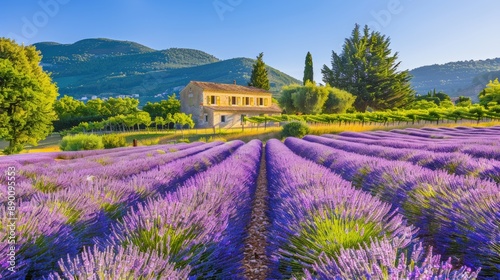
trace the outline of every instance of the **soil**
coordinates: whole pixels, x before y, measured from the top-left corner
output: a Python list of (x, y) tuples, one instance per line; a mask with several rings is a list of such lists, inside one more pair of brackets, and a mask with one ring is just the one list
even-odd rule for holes
[(248, 231), (249, 235), (245, 241), (244, 259), (243, 264), (245, 269), (244, 276), (248, 279), (266, 279), (268, 274), (268, 259), (265, 251), (266, 245), (266, 239), (267, 229), (269, 225), (269, 220), (266, 214), (268, 209), (267, 200), (268, 196), (266, 167), (265, 156), (265, 149), (263, 148), (259, 173), (257, 181), (257, 187), (252, 210), (251, 221), (248, 227)]

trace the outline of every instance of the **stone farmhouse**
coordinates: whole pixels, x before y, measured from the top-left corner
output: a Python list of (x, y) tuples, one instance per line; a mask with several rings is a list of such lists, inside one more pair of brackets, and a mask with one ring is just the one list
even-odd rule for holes
[(281, 114), (282, 110), (276, 105), (271, 103), (271, 92), (261, 89), (253, 87), (234, 84), (227, 84), (207, 82), (192, 81), (180, 92), (181, 112), (192, 115), (196, 127), (201, 128), (225, 128), (240, 127), (246, 123), (242, 121), (244, 117), (271, 115)]

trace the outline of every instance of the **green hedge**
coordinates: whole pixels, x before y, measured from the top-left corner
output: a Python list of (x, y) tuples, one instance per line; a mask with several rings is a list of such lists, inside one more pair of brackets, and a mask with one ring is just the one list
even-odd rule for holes
[(293, 121), (283, 126), (282, 132), (282, 138), (289, 137), (296, 137), (301, 138), (307, 134), (309, 133), (309, 129), (308, 125), (302, 122)]
[(107, 134), (102, 136), (102, 141), (105, 149), (117, 148), (118, 147), (123, 147), (127, 146), (127, 143), (125, 138), (126, 137), (115, 134)]
[(69, 151), (88, 150), (103, 149), (104, 147), (102, 139), (100, 136), (92, 134), (88, 135), (82, 134), (78, 134), (76, 135), (69, 135), (62, 138), (60, 145), (60, 149), (63, 151)]

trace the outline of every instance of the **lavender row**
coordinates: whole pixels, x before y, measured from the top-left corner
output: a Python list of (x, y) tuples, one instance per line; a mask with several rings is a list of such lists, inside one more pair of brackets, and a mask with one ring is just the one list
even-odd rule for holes
[(186, 148), (188, 146), (200, 145), (200, 142), (196, 142), (189, 144), (183, 143), (170, 145), (148, 146), (136, 147), (134, 148), (128, 147), (100, 150), (77, 151), (63, 152), (34, 153), (32, 153), (15, 155), (0, 157), (0, 163), (7, 163), (9, 164), (18, 163), (22, 165), (51, 162), (54, 162), (55, 159), (65, 160), (96, 156), (101, 158), (103, 155), (114, 156), (119, 154), (126, 155), (136, 152), (142, 152), (148, 150), (155, 150), (159, 149), (166, 150), (173, 149), (178, 150)]
[(436, 133), (442, 135), (450, 136), (455, 137), (455, 136), (460, 137), (467, 137), (472, 136), (472, 137), (484, 135), (488, 135), (497, 136), (499, 131), (499, 130), (492, 128), (480, 128), (482, 129), (461, 127), (460, 129), (454, 128), (424, 128), (420, 129), (408, 128), (409, 130), (426, 132), (429, 133)]
[(400, 249), (391, 242), (386, 240), (379, 241), (375, 240), (371, 245), (365, 245), (359, 249), (341, 249), (341, 252), (336, 259), (325, 257), (318, 263), (313, 266), (314, 270), (314, 274), (307, 271), (302, 279), (311, 280), (331, 279), (332, 275), (337, 275), (337, 279), (452, 279), (456, 280), (463, 279), (477, 279), (480, 270), (473, 271), (469, 268), (464, 266), (457, 270), (453, 270), (451, 257), (445, 261), (441, 261), (441, 256), (433, 254), (431, 247), (426, 254), (421, 243), (416, 244), (409, 250), (402, 253)]
[[(369, 137), (373, 136), (382, 137), (401, 137), (401, 138), (426, 141), (447, 141), (454, 138), (477, 138), (483, 135), (488, 135), (494, 137), (498, 137), (498, 127), (482, 128), (468, 128), (464, 127), (450, 128), (440, 127), (442, 128), (427, 128), (417, 129), (413, 128), (399, 129), (395, 129), (388, 131), (373, 131), (362, 133), (364, 137)], [(349, 133), (348, 131), (343, 133)]]
[(122, 160), (115, 163), (110, 163), (103, 166), (102, 163), (77, 159), (75, 164), (69, 164), (75, 167), (66, 169), (64, 164), (55, 164), (51, 166), (41, 165), (30, 165), (17, 168), (20, 177), (16, 178), (17, 186), (16, 190), (18, 200), (29, 200), (31, 196), (37, 193), (53, 193), (64, 189), (72, 185), (78, 185), (82, 182), (89, 181), (115, 179), (122, 179), (151, 170), (153, 168), (160, 169), (165, 165), (173, 161), (205, 151), (222, 144), (222, 142), (214, 142), (206, 144), (195, 146), (191, 148), (171, 153), (164, 154), (159, 153), (151, 157), (146, 157), (130, 161)]
[[(245, 228), (250, 219), (252, 198), (254, 194), (262, 144), (256, 139), (237, 149), (227, 160), (191, 178), (175, 191), (162, 198), (151, 200), (128, 213), (119, 224), (113, 227), (113, 234), (103, 244), (104, 249), (94, 245), (93, 250), (87, 249), (80, 255), (59, 261), (62, 274), (54, 272), (50, 278), (55, 279), (77, 277), (85, 278), (89, 275), (93, 275), (106, 272), (110, 279), (124, 278), (143, 279), (155, 278), (184, 279), (189, 278), (242, 279), (243, 242), (245, 235)], [(119, 263), (124, 259), (134, 260), (133, 262)], [(168, 267), (164, 271), (158, 264)]]
[(307, 135), (303, 139), (307, 141), (322, 144), (334, 148), (363, 155), (383, 158), (388, 160), (405, 161), (433, 170), (442, 170), (452, 174), (477, 177), (483, 179), (491, 179), (499, 183), (500, 181), (500, 162), (481, 158), (475, 159), (468, 155), (460, 153), (439, 153), (414, 149), (401, 149), (356, 143), (311, 135)]
[(449, 137), (443, 138), (433, 138), (429, 135), (426, 134), (425, 137), (421, 137), (402, 133), (397, 133), (392, 130), (390, 131), (375, 131), (358, 133), (352, 132), (343, 132), (339, 134), (344, 136), (374, 140), (390, 140), (405, 141), (413, 143), (430, 144), (435, 145), (437, 144), (446, 145), (455, 143), (457, 141), (463, 144), (477, 144), (489, 146), (493, 146), (497, 145), (498, 139), (492, 136), (491, 138), (486, 138), (477, 136), (473, 137), (457, 137), (453, 138)]
[[(340, 253), (340, 248), (358, 248), (361, 244), (383, 239), (388, 237), (399, 250), (409, 245), (413, 238), (414, 228), (408, 226), (402, 216), (391, 211), (391, 206), (365, 192), (353, 188), (349, 183), (325, 168), (296, 155), (283, 144), (277, 140), (269, 140), (266, 145), (266, 156), (269, 196), (269, 213), (271, 225), (269, 229), (267, 252), (271, 261), (271, 279), (281, 279), (293, 276), (299, 276), (306, 271), (313, 271), (314, 266), (322, 259), (326, 257), (333, 257)], [(328, 278), (334, 278), (337, 274), (331, 274)]]
[[(362, 143), (371, 145), (375, 145), (387, 147), (407, 149), (414, 149), (425, 150), (435, 152), (460, 152), (469, 155), (473, 157), (491, 159), (496, 160), (500, 160), (500, 147), (491, 145), (471, 144), (472, 143), (458, 140), (446, 144), (440, 143), (432, 143), (428, 144), (420, 141), (414, 142), (410, 142), (406, 140), (389, 138), (385, 139), (379, 139), (375, 138), (369, 139), (365, 138), (359, 133), (352, 133), (346, 134), (342, 133), (339, 135), (334, 135), (328, 134), (322, 135), (323, 137), (336, 139), (358, 143)], [(495, 142), (499, 142), (496, 139)]]
[(85, 247), (82, 253), (73, 258), (68, 257), (59, 261), (61, 273), (54, 272), (44, 279), (56, 280), (69, 279), (137, 279), (143, 280), (150, 279), (188, 279), (191, 269), (189, 266), (182, 268), (176, 268), (175, 264), (170, 263), (169, 260), (164, 258), (159, 252), (154, 250), (146, 251), (137, 246), (121, 247), (117, 248), (110, 246), (102, 250), (95, 246), (93, 247)]
[(393, 203), (393, 207), (398, 209), (412, 224), (420, 228), (419, 236), (423, 238), (426, 243), (434, 246), (439, 253), (454, 255), (462, 259), (462, 264), (475, 268), (482, 267), (482, 275), (500, 277), (500, 248), (494, 244), (498, 244), (500, 228), (500, 188), (494, 183), (475, 178), (451, 175), (441, 171), (433, 171), (404, 162), (390, 161), (378, 158), (355, 154), (294, 138), (287, 138), (285, 144), (298, 155), (324, 165), (340, 175), (346, 180), (350, 181), (357, 187), (371, 192), (382, 200)]
[(389, 131), (389, 133), (400, 134), (399, 136), (407, 137), (407, 136), (420, 138), (423, 139), (429, 139), (433, 140), (437, 139), (438, 141), (442, 139), (451, 140), (457, 138), (461, 139), (465, 137), (468, 140), (474, 140), (477, 138), (481, 139), (484, 135), (488, 135), (494, 138), (498, 138), (498, 133), (484, 131), (479, 134), (471, 133), (447, 132), (432, 132), (426, 131), (419, 129), (413, 129), (409, 128), (407, 129), (396, 129)]
[(68, 173), (76, 171), (81, 172), (85, 171), (90, 174), (97, 171), (103, 176), (103, 172), (113, 177), (120, 177), (133, 175), (128, 173), (122, 174), (124, 169), (130, 169), (129, 166), (137, 166), (136, 171), (140, 172), (141, 169), (148, 170), (153, 166), (160, 165), (171, 160), (198, 152), (211, 147), (222, 144), (222, 142), (214, 142), (209, 144), (197, 143), (188, 146), (184, 145), (181, 147), (167, 150), (158, 148), (154, 149), (149, 148), (138, 151), (132, 150), (119, 152), (119, 153), (104, 154), (101, 156), (94, 155), (89, 157), (79, 158), (72, 160), (67, 160), (54, 162), (49, 165), (40, 164), (24, 166), (23, 173), (28, 174), (54, 176), (58, 176), (64, 173)]
[(474, 128), (461, 127), (457, 128), (423, 128), (419, 129), (413, 128), (408, 128), (404, 130), (433, 134), (436, 134), (446, 136), (451, 136), (452, 138), (457, 137), (473, 137), (486, 135), (497, 136), (500, 131), (494, 127), (486, 128)]
[[(115, 151), (108, 153), (104, 153), (88, 155), (84, 155), (80, 157), (76, 157), (75, 159), (82, 158), (89, 160), (93, 160), (105, 157), (108, 158), (112, 158), (116, 160), (121, 158), (135, 157), (150, 153), (157, 152), (161, 152), (169, 153), (175, 152), (194, 147), (199, 146), (205, 144), (202, 142), (195, 142), (193, 143), (184, 143), (164, 145), (155, 145), (153, 146), (120, 148), (114, 149)], [(57, 155), (59, 159), (62, 155)]]
[[(201, 172), (225, 159), (244, 143), (240, 141), (234, 141), (213, 148), (186, 158), (171, 162), (159, 168), (137, 174), (124, 180), (104, 178), (99, 178), (98, 174), (91, 180), (87, 180), (84, 175), (74, 176), (75, 182), (53, 193), (38, 193), (30, 201), (21, 202), (17, 211), (18, 251), (25, 259), (21, 261), (19, 267), (25, 267), (25, 271), (21, 270), (15, 276), (40, 278), (50, 269), (55, 267), (57, 261), (66, 254), (74, 255), (84, 246), (90, 246), (94, 238), (104, 237), (125, 213), (147, 198), (158, 197), (170, 191), (175, 191), (178, 185), (196, 173)], [(7, 224), (7, 215), (2, 215), (2, 225)], [(0, 246), (2, 256), (6, 256), (6, 247)], [(5, 236), (0, 244), (5, 245), (7, 241)], [(6, 268), (6, 263), (2, 262), (2, 267)]]
[[(156, 147), (138, 147), (137, 149), (125, 148), (119, 148), (111, 150), (97, 150), (102, 154), (98, 157), (96, 151), (63, 152), (61, 153), (41, 153), (17, 155), (4, 157), (0, 158), (0, 170), (5, 170), (14, 168), (16, 171), (16, 183), (26, 183), (38, 175), (48, 175), (48, 177), (58, 176), (61, 174), (52, 174), (56, 169), (58, 173), (68, 173), (77, 170), (81, 172), (83, 169), (100, 168), (104, 165), (113, 163), (117, 161), (117, 156), (128, 156), (124, 160), (130, 164), (130, 160), (134, 157), (144, 156), (144, 152), (148, 151), (150, 156), (165, 154), (165, 150), (173, 152), (201, 145), (203, 143), (197, 142), (192, 144), (164, 145)], [(75, 153), (85, 154), (86, 152), (92, 155), (83, 160), (76, 156), (74, 160), (67, 160), (63, 161), (57, 160), (59, 154), (65, 155)], [(0, 184), (6, 184), (6, 178), (2, 176), (0, 179)], [(157, 153), (150, 153), (154, 151)]]
[[(370, 134), (370, 137), (366, 137), (367, 133), (360, 133), (352, 132), (344, 133), (344, 132), (337, 135), (329, 134), (321, 135), (329, 138), (335, 138), (348, 140), (356, 142), (357, 141), (364, 143), (378, 144), (385, 146), (387, 145), (392, 147), (401, 148), (409, 148), (418, 147), (424, 149), (427, 147), (430, 147), (428, 149), (434, 150), (441, 152), (454, 152), (459, 151), (461, 147), (472, 145), (470, 141), (464, 140), (442, 141), (425, 141), (418, 139), (408, 139), (403, 137), (391, 136), (383, 137), (379, 137)], [(475, 144), (485, 146), (492, 146), (487, 143), (472, 143)]]
[(77, 151), (69, 152), (60, 152), (56, 154), (56, 158), (68, 160), (69, 159), (85, 158), (94, 157), (100, 157), (106, 155), (115, 157), (125, 155), (136, 152), (142, 152), (150, 150), (155, 150), (159, 149), (164, 150), (168, 150), (172, 149), (175, 150), (179, 150), (198, 145), (202, 144), (202, 142), (195, 142), (193, 143), (189, 143), (169, 144), (148, 146), (130, 147), (125, 147), (102, 150)]
[[(459, 139), (458, 140), (471, 143), (480, 143), (488, 145), (494, 145), (498, 144), (494, 140), (500, 139), (497, 132), (474, 133), (466, 132), (460, 133), (454, 132), (440, 133), (430, 132), (420, 129), (413, 129), (409, 128), (409, 129), (400, 130), (396, 129), (389, 131), (380, 131), (368, 132), (368, 134), (377, 135), (381, 137), (385, 137), (398, 138), (410, 140), (421, 141), (431, 143), (451, 143), (455, 140)], [(489, 137), (485, 139), (484, 136), (488, 135)]]

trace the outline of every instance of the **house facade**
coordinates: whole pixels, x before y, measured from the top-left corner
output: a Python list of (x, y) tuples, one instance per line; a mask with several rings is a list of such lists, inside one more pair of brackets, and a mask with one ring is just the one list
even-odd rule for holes
[(201, 128), (207, 128), (211, 127), (224, 128), (240, 127), (244, 125), (243, 118), (246, 117), (281, 114), (281, 109), (271, 101), (272, 96), (270, 92), (265, 90), (253, 87), (230, 84), (226, 84), (207, 82), (192, 81), (180, 92), (181, 112), (192, 115), (196, 127)]

